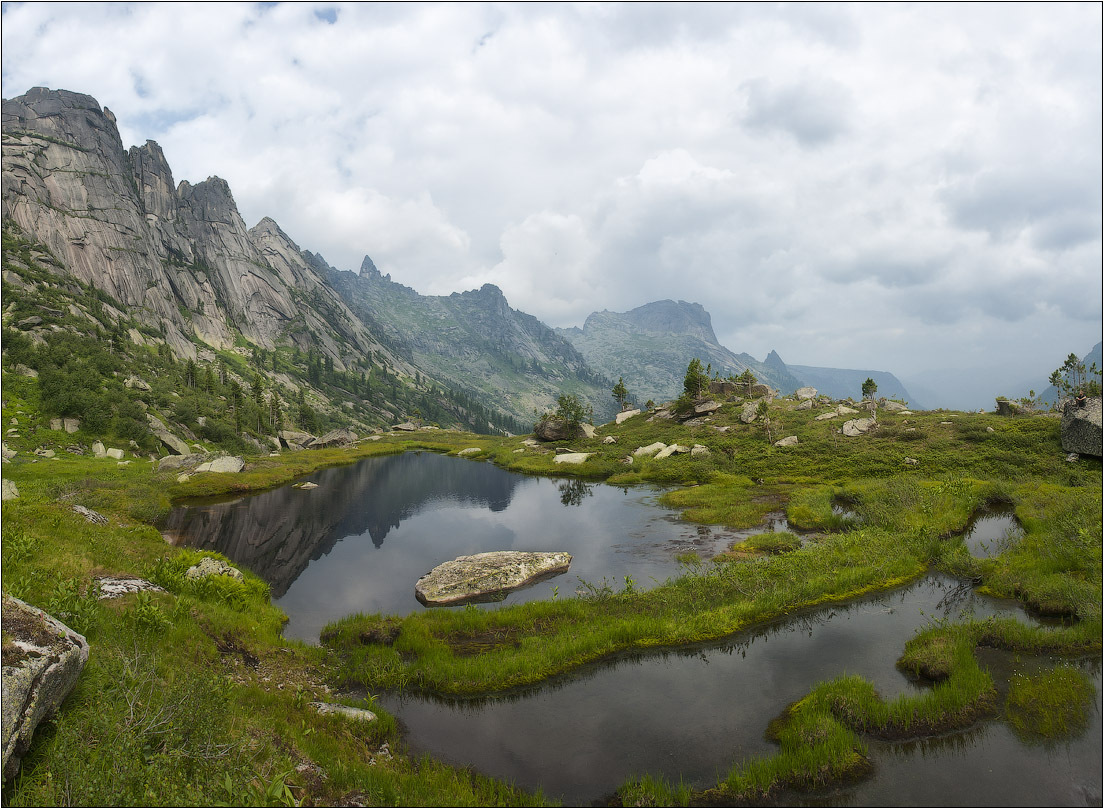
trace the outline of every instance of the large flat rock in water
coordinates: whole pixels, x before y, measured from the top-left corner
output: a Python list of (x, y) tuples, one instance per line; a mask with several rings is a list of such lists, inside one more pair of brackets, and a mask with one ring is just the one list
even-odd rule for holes
[(416, 583), (415, 596), (425, 606), (443, 606), (502, 600), (509, 592), (568, 571), (572, 556), (565, 552), (540, 552), (498, 551), (460, 557), (437, 566)]

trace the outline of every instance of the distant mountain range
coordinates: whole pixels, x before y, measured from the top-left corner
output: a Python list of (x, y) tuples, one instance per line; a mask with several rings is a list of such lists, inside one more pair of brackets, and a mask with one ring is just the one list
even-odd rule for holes
[[(359, 272), (339, 271), (318, 254), (301, 248), (269, 217), (248, 229), (241, 217), (228, 184), (216, 176), (199, 183), (175, 182), (166, 158), (155, 141), (124, 149), (113, 114), (88, 95), (37, 88), (3, 103), (3, 170), (4, 290), (12, 299), (4, 319), (38, 346), (62, 332), (103, 343), (105, 329), (138, 347), (199, 364), (199, 373), (231, 374), (240, 384), (321, 409), (330, 420), (364, 428), (425, 416), (442, 424), (491, 431), (528, 432), (536, 412), (555, 406), (558, 395), (571, 392), (592, 406), (598, 423), (613, 416), (612, 384), (621, 376), (638, 402), (677, 398), (690, 359), (697, 357), (723, 378), (747, 371), (784, 393), (809, 384), (834, 397), (860, 397), (863, 378), (874, 377), (883, 396), (911, 398), (892, 373), (786, 365), (774, 351), (762, 362), (719, 344), (707, 312), (699, 303), (656, 301), (624, 313), (594, 312), (581, 328), (555, 329), (512, 307), (495, 285), (447, 296), (424, 296), (382, 275), (366, 255)], [(271, 427), (296, 426), (298, 409), (287, 408)], [(55, 278), (43, 286), (43, 271)]]
[(787, 365), (774, 350), (761, 362), (746, 353), (737, 354), (720, 344), (712, 327), (710, 314), (698, 303), (666, 300), (646, 304), (625, 313), (604, 311), (590, 314), (581, 328), (557, 329), (559, 333), (575, 346), (590, 365), (609, 378), (623, 377), (628, 388), (640, 403), (648, 399), (660, 402), (675, 398), (681, 393), (689, 360), (696, 357), (722, 377), (740, 374), (749, 369), (758, 379), (787, 394), (802, 386), (814, 386), (820, 392), (835, 398), (860, 398), (862, 382), (869, 377), (877, 381), (878, 395), (912, 401), (912, 396), (891, 372)]

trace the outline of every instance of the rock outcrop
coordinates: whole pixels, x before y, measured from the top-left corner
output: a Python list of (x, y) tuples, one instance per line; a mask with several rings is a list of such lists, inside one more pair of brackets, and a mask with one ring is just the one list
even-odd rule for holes
[(852, 437), (863, 435), (873, 430), (877, 427), (877, 421), (873, 418), (861, 418), (850, 420), (844, 423), (841, 431), (845, 436)]
[(269, 349), (284, 338), (332, 359), (336, 368), (344, 371), (350, 351), (373, 351), (397, 367), (407, 367), (373, 337), (335, 291), (306, 261), (299, 249), (270, 218), (247, 230), (226, 181), (214, 176), (193, 185), (185, 181), (176, 184), (162, 149), (153, 141), (124, 150), (114, 116), (89, 95), (38, 87), (17, 98), (3, 100), (3, 220), (18, 226), (22, 234), (48, 247), (59, 264), (56, 269), (97, 287), (125, 305), (129, 315), (165, 334), (161, 339), (179, 356), (197, 358), (195, 338), (220, 350), (234, 347), (236, 327), (253, 344)]
[(570, 425), (567, 421), (552, 417), (543, 419), (534, 426), (534, 436), (543, 441), (566, 441), (578, 437), (582, 432), (579, 427)]
[(89, 648), (86, 639), (43, 611), (5, 594), (2, 609), (5, 638), (2, 655), (2, 728), (3, 776), (6, 781), (18, 772), (22, 757), (29, 748), (35, 730), (42, 721), (55, 712), (73, 688), (88, 658)]
[(425, 606), (441, 606), (502, 600), (509, 592), (568, 571), (572, 558), (570, 554), (563, 552), (539, 552), (497, 551), (461, 557), (437, 566), (416, 583), (415, 596)]
[(1064, 407), (1061, 422), (1061, 440), (1063, 449), (1067, 452), (1096, 457), (1102, 457), (1102, 397), (1086, 399), (1085, 405), (1079, 407), (1075, 402), (1067, 402)]

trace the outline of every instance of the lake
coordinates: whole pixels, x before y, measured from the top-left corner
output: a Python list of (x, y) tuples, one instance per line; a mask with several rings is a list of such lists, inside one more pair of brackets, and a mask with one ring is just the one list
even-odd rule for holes
[[(818, 682), (845, 674), (862, 674), (887, 698), (919, 688), (894, 668), (907, 640), (933, 621), (1006, 614), (1031, 623), (1017, 602), (984, 597), (952, 577), (933, 574), (885, 594), (796, 614), (712, 644), (618, 657), (527, 690), (490, 698), (453, 701), (386, 693), (379, 702), (400, 721), (409, 748), (578, 805), (604, 801), (630, 776), (650, 772), (701, 787), (712, 786), (734, 763), (777, 750), (763, 735), (768, 723)], [(374, 458), (312, 474), (317, 490), (284, 488), (237, 500), (175, 508), (165, 529), (177, 542), (219, 551), (267, 579), (276, 602), (290, 617), (286, 635), (314, 642), (325, 623), (353, 612), (403, 613), (425, 609), (414, 598), (414, 582), (433, 566), (461, 555), (491, 550), (566, 550), (574, 557), (569, 573), (509, 595), (503, 604), (550, 597), (571, 597), (581, 580), (623, 588), (626, 576), (643, 588), (681, 572), (679, 556), (692, 551), (706, 560), (738, 540), (763, 529), (738, 532), (687, 523), (655, 503), (659, 490), (527, 477), (484, 464), (425, 452)], [(1096, 694), (1088, 729), (1075, 738), (1047, 744), (1024, 743), (1001, 721), (984, 721), (966, 731), (909, 743), (869, 742), (874, 776), (824, 793), (786, 795), (781, 803), (829, 805), (1099, 805), (1101, 801), (1101, 668), (1099, 659), (1075, 661), (1095, 682)], [(980, 514), (966, 540), (976, 554), (993, 553), (1016, 527), (1010, 512)], [(979, 649), (979, 655), (1002, 688), (1012, 673), (1062, 663)], [(775, 517), (768, 525), (783, 529), (785, 521)]]

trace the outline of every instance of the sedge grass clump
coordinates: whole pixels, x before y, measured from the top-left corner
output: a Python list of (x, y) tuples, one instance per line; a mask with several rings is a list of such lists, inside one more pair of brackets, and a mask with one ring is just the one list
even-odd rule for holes
[(1087, 729), (1090, 709), (1095, 695), (1093, 684), (1083, 672), (1069, 666), (1058, 666), (1038, 675), (1015, 674), (1011, 677), (1009, 691), (1005, 706), (1005, 714), (1010, 726), (1021, 740), (1035, 742), (1073, 736)]

